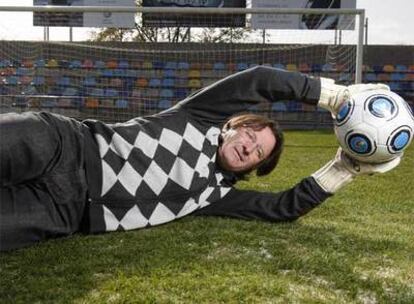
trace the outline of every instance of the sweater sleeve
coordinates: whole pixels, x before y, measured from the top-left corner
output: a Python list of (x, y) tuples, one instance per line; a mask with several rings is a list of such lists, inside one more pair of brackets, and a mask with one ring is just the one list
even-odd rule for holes
[(202, 209), (196, 211), (193, 215), (214, 216), (223, 216), (249, 220), (255, 219), (274, 222), (285, 221), (293, 221), (309, 212), (313, 209), (321, 204), (325, 200), (332, 195), (324, 191), (315, 181), (312, 177), (308, 177), (289, 190), (277, 193), (270, 193), (233, 189), (223, 198)]
[(178, 107), (186, 109), (194, 115), (207, 120), (223, 120), (237, 113), (243, 112), (247, 110), (252, 106), (264, 102), (273, 102), (285, 100), (295, 100), (306, 103), (313, 104), (317, 104), (320, 96), (320, 80), (297, 72), (290, 72), (274, 68), (263, 66), (258, 66), (229, 76), (207, 87), (188, 97), (178, 104)]

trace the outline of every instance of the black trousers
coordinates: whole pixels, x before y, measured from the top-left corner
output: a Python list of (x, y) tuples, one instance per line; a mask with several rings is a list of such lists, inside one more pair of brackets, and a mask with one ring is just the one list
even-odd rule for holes
[(43, 240), (72, 234), (79, 229), (85, 208), (87, 187), (84, 166), (84, 146), (83, 125), (76, 120), (49, 113), (33, 113), (29, 112), (23, 114), (9, 113), (0, 115), (0, 251), (4, 251), (24, 247)]

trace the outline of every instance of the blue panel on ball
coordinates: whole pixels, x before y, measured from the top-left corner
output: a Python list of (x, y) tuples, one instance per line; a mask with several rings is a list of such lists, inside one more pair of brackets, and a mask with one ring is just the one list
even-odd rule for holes
[(348, 145), (351, 150), (352, 151), (358, 154), (365, 154), (370, 153), (372, 148), (371, 143), (368, 138), (364, 135), (360, 134), (352, 134), (348, 139)]
[(395, 111), (395, 107), (392, 101), (386, 97), (380, 96), (381, 97), (376, 97), (372, 99), (369, 105), (369, 109), (372, 114), (378, 117), (385, 118), (387, 118), (393, 115)]
[(392, 143), (391, 143), (394, 150), (398, 151), (404, 149), (407, 145), (409, 141), (410, 137), (410, 135), (408, 131), (404, 130), (400, 132), (392, 139)]
[(351, 106), (349, 102), (348, 102), (341, 106), (336, 117), (336, 119), (338, 122), (342, 122), (347, 116), (349, 113), (351, 109)]

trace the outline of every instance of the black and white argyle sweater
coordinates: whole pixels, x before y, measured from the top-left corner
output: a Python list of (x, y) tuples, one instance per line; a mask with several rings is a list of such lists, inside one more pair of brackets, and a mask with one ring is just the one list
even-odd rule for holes
[[(136, 118), (123, 123), (109, 125), (99, 121), (84, 121), (90, 135), (87, 145), (86, 166), (88, 179), (89, 199), (87, 219), (89, 232), (98, 232), (136, 229), (166, 223), (194, 212), (211, 204), (220, 204), (231, 191), (232, 203), (237, 202), (237, 192), (244, 201), (247, 194), (233, 188), (234, 176), (229, 172), (223, 172), (216, 163), (216, 158), (222, 124), (232, 115), (245, 111), (251, 106), (260, 102), (293, 99), (314, 103), (318, 100), (320, 88), (319, 81), (297, 73), (290, 73), (268, 67), (257, 67), (230, 76), (186, 98), (171, 109), (152, 116)], [(311, 179), (304, 182), (314, 191), (310, 195), (312, 208), (326, 197)], [(263, 197), (262, 203), (268, 204), (269, 197), (256, 193), (250, 201), (254, 202), (258, 198)], [(311, 207), (294, 211), (300, 215)]]

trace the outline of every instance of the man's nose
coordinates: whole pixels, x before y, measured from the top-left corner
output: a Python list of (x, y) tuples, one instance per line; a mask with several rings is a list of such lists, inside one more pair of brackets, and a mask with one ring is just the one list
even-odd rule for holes
[(250, 141), (244, 144), (244, 148), (245, 154), (249, 155), (250, 154), (256, 149), (256, 144)]

